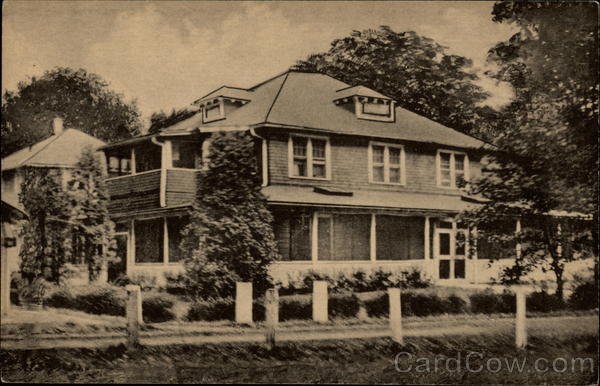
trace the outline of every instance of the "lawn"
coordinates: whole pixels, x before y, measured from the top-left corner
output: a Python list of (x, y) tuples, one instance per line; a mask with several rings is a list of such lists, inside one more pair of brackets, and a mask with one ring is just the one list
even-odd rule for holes
[[(496, 384), (594, 384), (598, 375), (597, 334), (591, 334), (588, 329), (573, 328), (568, 331), (548, 325), (539, 327), (546, 333), (532, 335), (528, 350), (514, 349), (514, 335), (506, 333), (491, 333), (478, 336), (408, 337), (403, 347), (386, 338), (364, 340), (360, 339), (330, 341), (282, 342), (273, 351), (267, 351), (263, 344), (207, 344), (199, 346), (177, 346), (143, 347), (134, 352), (129, 352), (122, 346), (103, 349), (59, 349), (30, 351), (0, 351), (3, 380), (23, 382), (85, 382), (212, 383), (216, 382), (233, 383), (253, 382), (258, 383), (290, 382), (295, 383), (396, 383), (439, 384), (443, 383)], [(509, 370), (506, 360), (510, 364), (515, 359), (524, 365), (521, 371)], [(428, 370), (422, 366), (426, 361), (430, 364)], [(572, 362), (579, 357), (587, 362)], [(396, 366), (395, 359), (399, 353), (399, 360)]]

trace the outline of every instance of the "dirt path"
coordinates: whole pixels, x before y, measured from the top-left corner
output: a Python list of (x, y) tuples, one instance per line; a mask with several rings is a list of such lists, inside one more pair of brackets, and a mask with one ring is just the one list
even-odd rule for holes
[[(514, 329), (514, 319), (499, 318), (495, 319), (475, 320), (471, 322), (458, 322), (454, 325), (441, 327), (436, 322), (411, 323), (404, 326), (404, 335), (408, 337), (423, 336), (421, 337), (479, 335), (502, 333), (511, 333)], [(0, 343), (0, 348), (7, 350), (61, 348), (86, 348), (103, 347), (121, 344), (126, 342), (125, 336), (113, 335), (97, 335), (81, 336), (68, 338), (57, 336), (36, 337), (32, 339), (24, 339), (20, 337), (4, 337)], [(284, 341), (333, 340), (384, 337), (390, 335), (390, 330), (385, 325), (373, 325), (372, 328), (342, 326), (338, 328), (319, 329), (319, 327), (296, 329), (291, 328), (281, 329), (277, 332), (277, 341)], [(192, 344), (227, 343), (259, 343), (264, 341), (264, 333), (260, 328), (242, 333), (230, 334), (154, 334), (150, 332), (144, 332), (141, 336), (141, 344), (150, 346)], [(592, 334), (597, 333), (598, 315), (590, 316), (569, 316), (534, 318), (528, 319), (528, 334), (548, 336), (559, 335), (566, 333), (583, 333)]]

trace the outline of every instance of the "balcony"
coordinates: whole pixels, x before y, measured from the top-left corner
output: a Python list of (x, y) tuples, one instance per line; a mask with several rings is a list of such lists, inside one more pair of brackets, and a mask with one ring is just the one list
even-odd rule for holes
[(116, 177), (107, 179), (107, 186), (110, 198), (108, 209), (112, 216), (133, 215), (142, 211), (186, 205), (191, 205), (194, 199), (198, 181), (198, 170), (190, 169), (158, 169), (135, 174)]

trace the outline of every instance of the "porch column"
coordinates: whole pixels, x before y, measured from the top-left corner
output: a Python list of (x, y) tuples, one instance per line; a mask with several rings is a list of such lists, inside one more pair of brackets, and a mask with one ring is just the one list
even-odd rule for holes
[(478, 261), (477, 240), (478, 235), (477, 230), (477, 226), (473, 226), (473, 235), (472, 242), (473, 246), (472, 251), (472, 256), (471, 256), (473, 263), (473, 275), (472, 280), (473, 284), (478, 282)]
[(318, 260), (318, 213), (316, 210), (313, 214), (311, 230), (311, 252), (312, 264), (316, 264)]
[(136, 168), (135, 151), (133, 147), (131, 149), (131, 167), (130, 165), (131, 170), (131, 174), (134, 175), (136, 174)]
[(376, 216), (373, 212), (371, 215), (370, 237), (370, 258), (371, 262), (375, 262), (376, 260)]
[(130, 244), (128, 245), (126, 259), (127, 259), (126, 266), (126, 275), (131, 276), (133, 267), (135, 263), (135, 220), (131, 220), (130, 222), (128, 242)]
[[(516, 257), (519, 258), (521, 257), (522, 247), (520, 243), (518, 242), (517, 242), (515, 247), (516, 249)], [(518, 234), (521, 232), (521, 224), (520, 219), (517, 219), (515, 233)]]
[(430, 220), (429, 216), (425, 216), (424, 229), (424, 259), (431, 259), (430, 252)]
[(168, 228), (167, 217), (164, 217), (163, 220), (163, 263), (166, 265), (169, 261), (169, 241)]

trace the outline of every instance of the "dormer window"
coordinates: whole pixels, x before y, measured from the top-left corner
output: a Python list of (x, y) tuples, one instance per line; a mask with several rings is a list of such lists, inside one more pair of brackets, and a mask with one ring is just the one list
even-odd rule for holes
[(395, 119), (395, 110), (394, 112), (395, 103), (392, 99), (366, 87), (360, 86), (355, 86), (342, 89), (337, 91), (337, 95), (334, 103), (338, 105), (345, 105), (351, 108), (351, 103), (354, 103), (354, 111), (358, 119), (372, 120), (387, 122), (393, 122)]
[(224, 105), (222, 99), (218, 99), (215, 103), (206, 105), (202, 108), (203, 116), (203, 123), (211, 122), (214, 121), (225, 118), (225, 112)]

